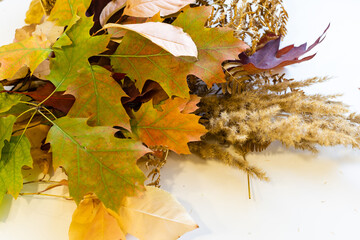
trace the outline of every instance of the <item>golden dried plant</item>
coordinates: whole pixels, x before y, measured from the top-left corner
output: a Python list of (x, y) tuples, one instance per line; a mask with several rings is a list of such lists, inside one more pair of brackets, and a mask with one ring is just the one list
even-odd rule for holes
[(282, 4), (282, 0), (205, 0), (198, 0), (197, 3), (201, 5), (210, 5), (214, 7), (214, 11), (210, 17), (208, 23), (208, 27), (225, 26), (233, 28), (237, 37), (247, 42), (251, 47), (248, 53), (254, 53), (258, 46), (260, 39), (266, 34), (272, 34), (276, 36), (283, 36), (287, 33), (286, 26), (288, 15)]

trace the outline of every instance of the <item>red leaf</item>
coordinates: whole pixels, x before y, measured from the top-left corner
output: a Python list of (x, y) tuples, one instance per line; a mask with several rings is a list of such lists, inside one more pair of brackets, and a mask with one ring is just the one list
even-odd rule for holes
[(330, 26), (330, 23), (323, 33), (311, 46), (307, 48), (307, 42), (297, 47), (290, 45), (279, 50), (280, 42), (281, 38), (280, 37), (274, 40), (269, 41), (264, 47), (260, 49), (252, 55), (248, 56), (244, 53), (239, 54), (239, 60), (229, 61), (230, 62), (236, 62), (241, 64), (243, 69), (249, 74), (252, 74), (276, 68), (282, 67), (293, 64), (298, 63), (312, 59), (316, 54), (314, 54), (300, 59), (298, 58), (311, 50), (317, 45), (323, 41), (324, 37), (323, 37)]
[[(55, 92), (48, 100), (44, 102), (44, 105), (53, 107), (67, 114), (70, 109), (74, 103), (75, 99), (72, 95), (67, 94), (63, 95), (63, 92)], [(31, 97), (35, 100), (40, 102), (44, 100), (55, 90), (55, 86), (49, 82), (43, 86), (39, 87), (36, 91), (26, 93), (26, 95), (30, 96)]]

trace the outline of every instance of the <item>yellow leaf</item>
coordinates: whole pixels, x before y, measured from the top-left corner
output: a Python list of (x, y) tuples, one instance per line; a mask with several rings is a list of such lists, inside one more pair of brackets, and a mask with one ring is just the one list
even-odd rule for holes
[(146, 187), (147, 190), (143, 196), (139, 197), (127, 197), (122, 207), (120, 208), (119, 215), (121, 219), (120, 223), (125, 233), (129, 233), (141, 240), (173, 240), (177, 239), (186, 232), (196, 229), (198, 226), (186, 211), (184, 207), (169, 193), (156, 187)]
[(79, 204), (73, 215), (72, 220), (69, 231), (69, 240), (126, 240), (125, 236), (118, 224), (116, 214), (111, 210), (106, 208), (100, 200), (92, 197), (88, 197), (83, 200)]
[(25, 65), (29, 67), (32, 73), (40, 63), (47, 58), (52, 49), (49, 48), (50, 44), (48, 39), (44, 36), (33, 36), (29, 38), (19, 42), (14, 43), (0, 47), (0, 79), (5, 79), (13, 77), (18, 70)]
[(32, 0), (32, 2), (31, 2), (28, 10), (26, 13), (25, 23), (30, 24), (38, 24), (42, 21), (41, 20), (45, 13), (40, 0)]

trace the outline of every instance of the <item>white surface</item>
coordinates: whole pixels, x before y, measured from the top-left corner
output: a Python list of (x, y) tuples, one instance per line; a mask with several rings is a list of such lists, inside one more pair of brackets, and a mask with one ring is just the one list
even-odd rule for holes
[[(249, 160), (265, 170), (271, 179), (269, 183), (252, 180), (253, 200), (247, 199), (247, 187), (245, 174), (214, 161), (204, 161), (192, 156), (171, 156), (162, 173), (162, 188), (171, 192), (187, 209), (200, 226), (200, 228), (183, 236), (180, 240), (228, 240), (249, 239), (253, 240), (274, 239), (280, 240), (327, 239), (360, 240), (360, 151), (341, 147), (324, 149), (316, 156), (309, 153), (285, 149), (274, 143), (267, 151), (249, 156)], [(331, 26), (324, 42), (314, 49), (319, 53), (312, 61), (287, 67), (288, 74), (302, 80), (307, 77), (328, 75), (334, 77), (330, 82), (308, 89), (309, 92), (336, 93), (344, 93), (342, 100), (349, 104), (353, 110), (360, 112), (360, 81), (358, 75), (360, 50), (358, 46), (359, 32), (357, 28), (360, 18), (358, 12), (360, 0), (312, 0), (289, 1), (284, 4), (290, 15), (287, 35), (283, 45), (294, 43), (298, 45), (304, 42), (312, 43), (323, 31), (330, 21)], [(67, 231), (75, 205), (69, 201), (39, 197), (21, 197), (14, 202), (8, 196), (0, 208), (0, 240), (15, 240), (25, 239), (48, 240), (67, 240)], [(4, 0), (0, 5), (0, 45), (12, 42), (15, 27), (21, 26), (29, 0)]]

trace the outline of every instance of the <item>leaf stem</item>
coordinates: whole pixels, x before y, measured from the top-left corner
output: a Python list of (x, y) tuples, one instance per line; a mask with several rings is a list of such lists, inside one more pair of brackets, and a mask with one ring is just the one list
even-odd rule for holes
[(250, 200), (251, 198), (251, 189), (250, 186), (251, 188), (250, 183), (250, 177), (249, 173), (247, 173), (247, 177), (248, 191), (248, 196)]
[(74, 200), (72, 199), (74, 198), (60, 195), (49, 194), (38, 192), (34, 193), (19, 193), (20, 196), (29, 196), (38, 195), (42, 196), (55, 197), (62, 198), (66, 200)]

